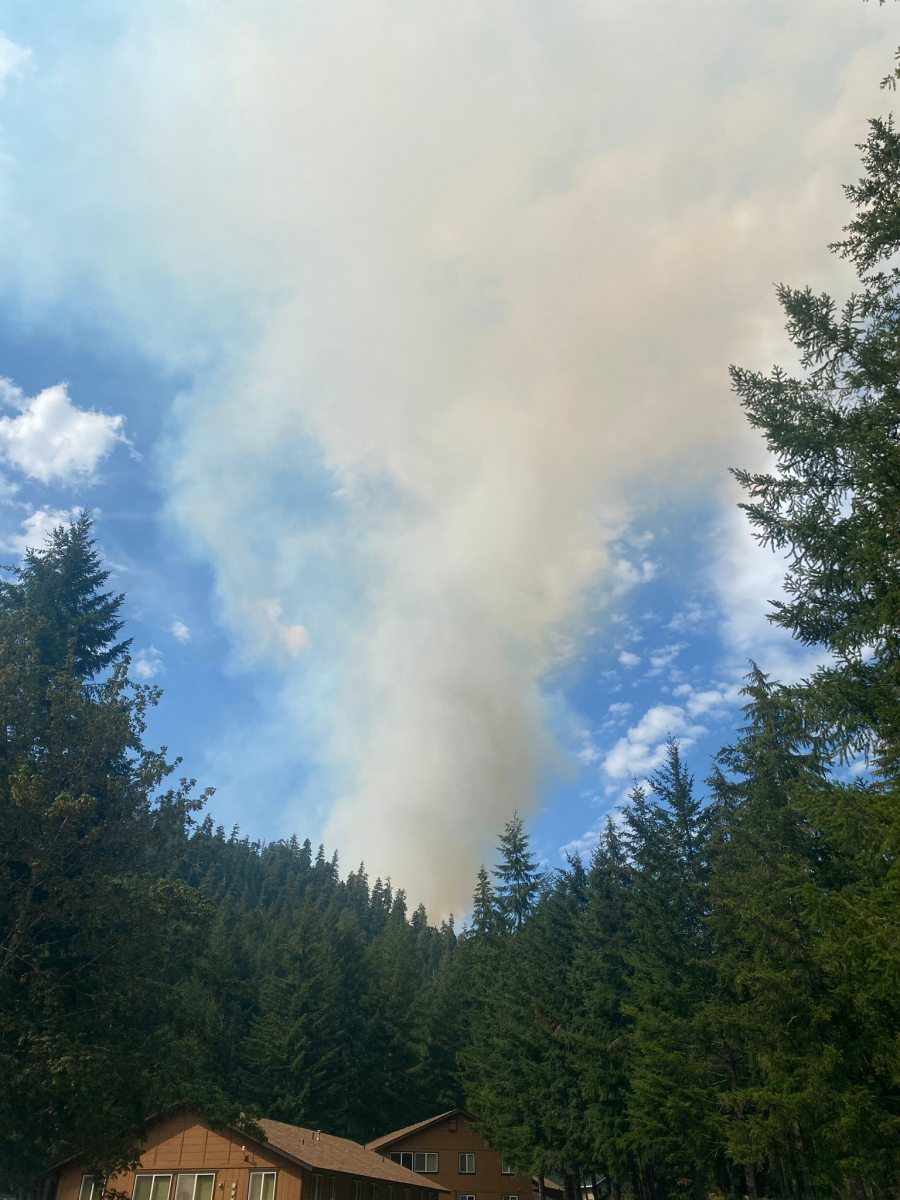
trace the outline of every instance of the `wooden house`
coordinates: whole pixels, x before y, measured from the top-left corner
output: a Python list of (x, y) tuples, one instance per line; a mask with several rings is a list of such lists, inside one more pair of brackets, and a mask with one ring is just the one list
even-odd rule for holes
[(503, 1162), (499, 1152), (488, 1147), (478, 1130), (477, 1119), (465, 1110), (457, 1108), (368, 1142), (367, 1149), (387, 1155), (396, 1166), (412, 1170), (429, 1179), (451, 1194), (453, 1200), (532, 1200), (533, 1182), (531, 1176), (523, 1176)]
[[(261, 1120), (256, 1123), (264, 1130), (267, 1141), (258, 1140), (235, 1128), (214, 1129), (202, 1118), (184, 1112), (151, 1123), (148, 1140), (141, 1150), (139, 1167), (107, 1181), (106, 1187), (135, 1200), (444, 1200), (445, 1189), (438, 1181), (423, 1177), (388, 1158), (348, 1139), (275, 1121)], [(75, 1157), (57, 1167), (56, 1200), (101, 1200), (100, 1190), (84, 1164)]]

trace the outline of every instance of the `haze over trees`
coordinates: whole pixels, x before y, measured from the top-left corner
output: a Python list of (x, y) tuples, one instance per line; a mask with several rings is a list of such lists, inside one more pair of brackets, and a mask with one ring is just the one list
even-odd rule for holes
[(158, 689), (130, 682), (119, 595), (109, 592), (87, 516), (51, 535), (0, 587), (0, 1188), (22, 1188), (55, 1161), (82, 1150), (101, 1173), (130, 1160), (149, 1116), (185, 1103), (219, 1121), (257, 1114), (365, 1139), (462, 1102), (479, 1115), (488, 1139), (520, 1170), (564, 1180), (571, 1199), (578, 1180), (596, 1178), (617, 1197), (895, 1197), (900, 1189), (900, 332), (900, 137), (889, 119), (871, 122), (862, 180), (847, 191), (858, 212), (834, 250), (857, 268), (860, 289), (839, 313), (831, 298), (785, 287), (778, 293), (804, 374), (733, 372), (734, 389), (775, 462), (770, 474), (735, 473), (746, 491), (745, 511), (763, 542), (789, 553), (786, 600), (771, 615), (797, 638), (828, 652), (827, 663), (802, 683), (784, 687), (750, 664), (743, 727), (717, 756), (701, 789), (674, 740), (662, 765), (608, 824), (589, 861), (543, 872), (516, 814), (499, 835), (498, 860), (478, 873), (468, 927), (434, 926), (392, 881), (370, 880), (363, 865), (341, 878), (336, 857), (294, 838), (262, 846), (198, 817), (208, 798), (141, 739)]

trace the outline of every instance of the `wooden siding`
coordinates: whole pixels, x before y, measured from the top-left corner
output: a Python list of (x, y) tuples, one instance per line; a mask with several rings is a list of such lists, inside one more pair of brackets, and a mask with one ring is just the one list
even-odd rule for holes
[[(278, 1171), (275, 1200), (302, 1200), (302, 1168), (270, 1148), (229, 1130), (212, 1130), (205, 1121), (188, 1114), (179, 1114), (151, 1126), (141, 1157), (139, 1171), (122, 1173), (110, 1181), (110, 1187), (130, 1197), (133, 1193), (135, 1174), (151, 1172), (173, 1173), (216, 1172), (214, 1200), (248, 1200), (250, 1171), (272, 1169)], [(61, 1172), (55, 1200), (79, 1200), (84, 1165), (76, 1162), (65, 1165)], [(338, 1194), (338, 1200), (350, 1200), (349, 1184), (345, 1195)], [(174, 1194), (174, 1186), (170, 1193), (170, 1200)]]
[[(438, 1154), (438, 1173), (424, 1176), (449, 1189), (453, 1200), (462, 1195), (474, 1195), (477, 1200), (501, 1200), (502, 1195), (516, 1195), (519, 1200), (532, 1200), (532, 1179), (505, 1175), (501, 1171), (501, 1157), (499, 1152), (488, 1147), (481, 1135), (461, 1116), (449, 1116), (441, 1121), (406, 1135), (401, 1139), (376, 1151), (386, 1157), (399, 1152), (432, 1151)], [(459, 1153), (475, 1153), (475, 1174), (460, 1174), (458, 1160)], [(450, 1128), (455, 1121), (456, 1131)]]

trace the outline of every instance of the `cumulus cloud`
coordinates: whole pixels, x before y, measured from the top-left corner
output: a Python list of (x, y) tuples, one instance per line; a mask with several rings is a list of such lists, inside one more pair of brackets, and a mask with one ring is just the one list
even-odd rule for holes
[(164, 663), (162, 654), (156, 647), (152, 646), (140, 650), (133, 656), (131, 669), (134, 676), (142, 682), (148, 682), (164, 672)]
[(694, 717), (709, 713), (715, 716), (722, 716), (728, 710), (741, 702), (740, 686), (736, 683), (726, 683), (718, 684), (702, 689), (695, 689), (691, 684), (683, 683), (673, 689), (673, 695), (682, 700), (685, 708), (690, 716)]
[[(86, 301), (120, 336), (195, 379), (174, 410), (166, 460), (171, 514), (215, 572), (218, 611), (242, 662), (279, 662), (285, 678), (269, 727), (251, 742), (315, 760), (328, 840), (351, 862), (364, 857), (440, 910), (466, 903), (483, 850), (512, 809), (535, 807), (541, 782), (558, 761), (542, 681), (572, 653), (600, 595), (651, 576), (649, 559), (615, 567), (614, 537), (648, 488), (703, 494), (734, 455), (743, 420), (726, 387), (727, 362), (758, 363), (780, 327), (770, 280), (809, 278), (846, 216), (840, 183), (854, 176), (856, 150), (894, 43), (872, 7), (835, 0), (747, 0), (713, 9), (706, 2), (524, 5), (517, 0), (412, 6), (401, 0), (197, 4), (135, 0), (107, 38), (67, 49), (57, 71), (42, 55), (41, 106), (11, 150), (20, 158), (0, 194), (3, 270), (30, 302)], [(218, 794), (242, 796), (264, 763), (242, 754)], [(658, 743), (649, 738), (618, 757), (652, 761)], [(307, 821), (312, 799), (300, 796), (286, 822)]]
[(688, 602), (673, 614), (666, 628), (683, 634), (699, 632), (705, 628), (711, 619), (716, 616), (716, 609), (709, 607), (705, 608), (698, 602), (693, 600)]
[(2, 539), (2, 547), (20, 559), (28, 549), (42, 549), (49, 534), (60, 525), (67, 525), (78, 517), (80, 511), (76, 508), (67, 510), (44, 506), (33, 511), (21, 520), (19, 529)]
[(723, 488), (724, 512), (713, 539), (714, 554), (710, 569), (710, 581), (718, 600), (720, 615), (720, 635), (725, 648), (725, 665), (737, 679), (746, 673), (751, 657), (765, 671), (783, 682), (797, 680), (812, 671), (826, 656), (819, 647), (806, 647), (792, 639), (789, 632), (771, 623), (766, 616), (772, 612), (772, 602), (785, 598), (784, 579), (787, 563), (786, 557), (758, 544), (743, 513), (735, 508), (736, 489)]
[(613, 583), (613, 595), (618, 597), (639, 584), (651, 581), (656, 576), (656, 567), (652, 560), (645, 558), (636, 564), (627, 559), (619, 559), (612, 562), (610, 573)]
[(649, 659), (651, 668), (649, 675), (658, 674), (673, 663), (686, 643), (673, 643), (660, 648), (650, 654)]
[(641, 661), (641, 657), (629, 651), (621, 651), (618, 657), (619, 663), (627, 668), (633, 668), (639, 665)]
[(180, 643), (185, 644), (191, 640), (192, 635), (190, 627), (180, 618), (176, 618), (173, 622), (170, 628), (171, 635)]
[(669, 735), (676, 736), (683, 749), (688, 749), (700, 734), (705, 732), (704, 727), (691, 723), (682, 706), (659, 704), (649, 709), (634, 726), (629, 728), (626, 735), (619, 739), (604, 759), (602, 769), (612, 779), (621, 779), (631, 776), (643, 776), (660, 766), (665, 759), (666, 739)]
[(65, 382), (46, 388), (30, 399), (11, 380), (0, 378), (0, 403), (19, 409), (18, 416), (0, 416), (0, 455), (11, 465), (29, 477), (45, 483), (51, 482), (68, 484), (89, 482), (102, 459), (108, 456), (117, 442), (124, 441), (124, 417), (80, 409), (71, 402)]

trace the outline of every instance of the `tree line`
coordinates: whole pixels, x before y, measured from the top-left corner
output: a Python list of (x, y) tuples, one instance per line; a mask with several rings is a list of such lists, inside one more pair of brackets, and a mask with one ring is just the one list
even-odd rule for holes
[(715, 759), (701, 795), (675, 741), (661, 766), (608, 824), (590, 859), (546, 874), (537, 868), (520, 818), (505, 826), (495, 868), (478, 873), (469, 927), (435, 926), (390, 881), (368, 879), (364, 866), (341, 878), (336, 859), (294, 838), (262, 846), (199, 817), (209, 799), (142, 739), (159, 690), (130, 681), (119, 595), (109, 591), (87, 516), (57, 531), (0, 584), (0, 1189), (23, 1189), (55, 1161), (79, 1151), (105, 1175), (132, 1159), (149, 1115), (187, 1104), (219, 1122), (263, 1115), (365, 1139), (463, 1102), (480, 1116), (487, 1138), (523, 1171), (564, 1180), (571, 1196), (583, 1178), (618, 1197), (883, 1197), (900, 1191), (900, 791), (900, 273), (900, 136), (890, 120), (871, 122), (861, 182), (847, 189), (857, 213), (834, 250), (857, 268), (860, 289), (839, 312), (830, 296), (779, 288), (800, 373), (733, 371), (734, 389), (776, 464), (769, 473), (738, 472), (748, 517), (762, 542), (789, 554), (785, 595), (770, 618), (824, 654), (824, 665), (800, 684), (783, 685), (750, 666), (743, 726)]
[(820, 647), (824, 664), (800, 684), (780, 685), (751, 663), (743, 727), (715, 758), (701, 799), (675, 742), (647, 787), (635, 786), (617, 821), (611, 819), (587, 867), (577, 859), (541, 881), (524, 853), (511, 909), (492, 898), (487, 875), (476, 892), (475, 943), (479, 999), (460, 1059), (467, 1095), (492, 1141), (522, 1165), (575, 1180), (597, 1175), (617, 1198), (728, 1195), (749, 1197), (896, 1196), (900, 1186), (900, 472), (900, 139), (891, 119), (873, 121), (863, 150), (864, 177), (846, 190), (856, 214), (833, 250), (856, 268), (861, 287), (839, 311), (830, 296), (783, 287), (777, 290), (802, 373), (733, 371), (733, 384), (750, 422), (764, 437), (775, 465), (769, 473), (734, 472), (747, 495), (743, 506), (761, 542), (787, 554), (785, 595), (769, 616), (805, 645)]

